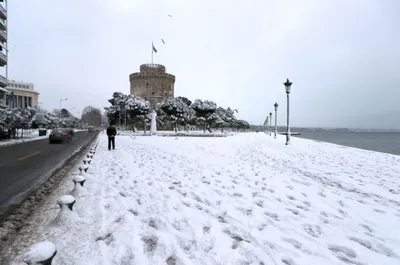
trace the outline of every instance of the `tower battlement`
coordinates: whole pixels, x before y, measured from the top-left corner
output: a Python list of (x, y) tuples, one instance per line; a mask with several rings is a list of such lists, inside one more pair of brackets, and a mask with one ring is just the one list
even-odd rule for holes
[(166, 73), (166, 67), (160, 64), (142, 64), (140, 67), (140, 72), (153, 72), (162, 73)]

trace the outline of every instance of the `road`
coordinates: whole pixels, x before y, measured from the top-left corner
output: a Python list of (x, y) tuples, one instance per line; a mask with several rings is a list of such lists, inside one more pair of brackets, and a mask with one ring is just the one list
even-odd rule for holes
[(6, 211), (10, 205), (20, 204), (25, 195), (26, 191), (34, 187), (56, 167), (62, 162), (66, 160), (69, 156), (97, 135), (97, 132), (75, 132), (75, 135), (70, 143), (60, 144), (49, 144), (48, 139), (37, 140), (24, 143), (6, 146), (0, 146), (0, 218)]

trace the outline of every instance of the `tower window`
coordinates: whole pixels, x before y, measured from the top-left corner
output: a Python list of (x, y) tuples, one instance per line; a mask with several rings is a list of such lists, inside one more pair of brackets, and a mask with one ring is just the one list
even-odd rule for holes
[(156, 93), (153, 91), (152, 94), (153, 95)]
[(148, 83), (146, 83), (146, 88), (148, 88)]
[(167, 96), (167, 92), (165, 92), (164, 95)]

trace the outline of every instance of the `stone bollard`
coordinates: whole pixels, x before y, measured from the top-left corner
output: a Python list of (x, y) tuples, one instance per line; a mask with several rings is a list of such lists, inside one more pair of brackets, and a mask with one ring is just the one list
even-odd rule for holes
[(84, 165), (83, 168), (84, 172), (87, 173), (89, 166), (88, 165)]
[(87, 163), (90, 164), (92, 160), (93, 159), (88, 158), (90, 159), (87, 159)]
[(83, 188), (84, 183), (86, 180), (86, 178), (84, 176), (80, 175), (76, 175), (75, 177), (74, 175), (73, 181), (76, 187), (77, 184), (82, 186)]
[(73, 211), (73, 205), (74, 205), (76, 201), (74, 197), (70, 195), (62, 195), (57, 201), (57, 202), (60, 206), (61, 210), (62, 210), (66, 207), (72, 211)]
[(71, 191), (70, 195), (74, 196), (75, 198), (79, 198), (87, 195), (88, 194), (85, 187), (84, 186), (86, 179), (84, 176), (80, 175), (76, 175), (73, 179), (74, 184), (75, 184), (73, 189)]
[(30, 265), (51, 265), (52, 261), (55, 256), (57, 252), (56, 248), (54, 244), (48, 241), (43, 241), (33, 245), (24, 252), (22, 260), (27, 264)]
[(85, 157), (83, 160), (84, 165), (85, 164), (87, 163), (87, 159)]

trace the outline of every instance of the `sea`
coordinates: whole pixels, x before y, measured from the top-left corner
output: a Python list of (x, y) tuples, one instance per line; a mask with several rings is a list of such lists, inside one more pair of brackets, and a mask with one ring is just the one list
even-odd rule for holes
[(343, 131), (314, 131), (310, 132), (304, 131), (306, 132), (301, 132), (301, 135), (291, 136), (293, 137), (297, 137), (341, 145), (351, 147), (397, 155), (400, 155), (400, 132), (369, 132)]

